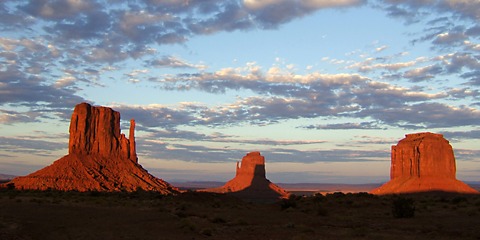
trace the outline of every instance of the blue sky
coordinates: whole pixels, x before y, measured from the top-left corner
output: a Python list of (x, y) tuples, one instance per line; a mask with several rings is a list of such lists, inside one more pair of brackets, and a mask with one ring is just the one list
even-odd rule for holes
[(211, 0), (132, 0), (128, 1), (108, 0), (42, 0), (38, 1), (0, 1), (0, 113), (0, 173), (24, 175), (50, 164), (68, 152), (68, 121), (75, 105), (82, 102), (111, 107), (121, 113), (123, 130), (127, 132), (129, 119), (135, 118), (137, 123), (137, 149), (140, 163), (153, 174), (168, 181), (189, 180), (225, 181), (234, 176), (235, 165), (248, 151), (261, 151), (266, 158), (268, 178), (275, 182), (324, 182), (357, 183), (383, 182), (389, 179), (390, 148), (408, 133), (429, 131), (444, 134), (454, 148), (457, 161), (457, 178), (468, 181), (478, 181), (480, 145), (480, 2), (472, 0), (399, 0), (377, 1), (347, 0), (264, 0), (225, 1)]

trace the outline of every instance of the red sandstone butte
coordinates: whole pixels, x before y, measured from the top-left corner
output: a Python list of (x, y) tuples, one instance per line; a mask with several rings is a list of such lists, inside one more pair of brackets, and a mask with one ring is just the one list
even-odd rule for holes
[(202, 190), (202, 191), (222, 193), (228, 193), (243, 198), (251, 200), (273, 200), (288, 197), (288, 192), (276, 185), (270, 182), (266, 177), (265, 164), (265, 160), (264, 156), (261, 156), (260, 152), (251, 152), (242, 158), (241, 163), (237, 162), (236, 172), (236, 176), (221, 187)]
[(59, 159), (49, 166), (23, 177), (18, 177), (12, 180), (16, 189), (26, 189), (45, 190), (50, 189), (66, 191), (133, 191), (140, 189), (159, 192), (163, 194), (176, 193), (177, 189), (166, 182), (151, 175), (137, 162), (136, 146), (134, 134), (135, 126), (135, 121), (131, 119), (129, 138), (122, 134), (120, 128), (120, 113), (115, 111), (110, 108), (93, 106), (87, 103), (82, 103), (75, 106), (70, 123), (69, 154)]
[(472, 194), (479, 192), (466, 184), (456, 179), (456, 169), (454, 153), (452, 147), (446, 139), (440, 134), (426, 132), (422, 133), (407, 134), (405, 138), (399, 141), (397, 145), (392, 146), (391, 157), (391, 164), (390, 181), (379, 187), (371, 191), (371, 193), (380, 195), (389, 194), (427, 192), (439, 191)]

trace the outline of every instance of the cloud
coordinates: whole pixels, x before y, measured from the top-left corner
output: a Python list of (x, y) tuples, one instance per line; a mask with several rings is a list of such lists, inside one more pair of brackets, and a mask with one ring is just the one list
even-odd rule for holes
[[(354, 69), (372, 77), (377, 76), (381, 78), (399, 81), (405, 79), (416, 83), (429, 80), (438, 79), (439, 76), (460, 77), (471, 81), (471, 83), (476, 83), (475, 79), (479, 76), (476, 71), (480, 65), (480, 59), (474, 52), (462, 51), (451, 53), (430, 57), (418, 57), (412, 61), (395, 62), (396, 59), (402, 55), (388, 56), (377, 58), (368, 58), (362, 61), (353, 63), (346, 67), (346, 69)], [(474, 45), (470, 42), (464, 43), (464, 46), (472, 47)], [(464, 73), (460, 75), (457, 73)]]
[(24, 29), (25, 27), (29, 27), (33, 22), (33, 20), (28, 17), (29, 16), (23, 13), (23, 12), (9, 6), (10, 5), (6, 2), (8, 1), (3, 1), (1, 2), (0, 3), (0, 14), (2, 17), (0, 20), (0, 29), (4, 31), (10, 31), (18, 29)]
[(480, 139), (480, 130), (473, 130), (469, 131), (446, 131), (440, 132), (448, 139)]
[(369, 78), (356, 74), (348, 74), (344, 73), (336, 74), (324, 74), (315, 72), (303, 75), (297, 74), (288, 69), (284, 69), (274, 66), (265, 71), (259, 66), (254, 63), (247, 63), (245, 67), (231, 68), (225, 68), (212, 72), (202, 72), (191, 74), (165, 75), (165, 77), (155, 80), (167, 89), (171, 89), (184, 90), (196, 88), (211, 92), (217, 92), (221, 93), (228, 89), (248, 89), (264, 93), (264, 92), (269, 91), (274, 94), (278, 91), (285, 91), (284, 85), (294, 85), (299, 84), (303, 86), (311, 84), (320, 84), (326, 87), (340, 87), (369, 81)]
[(24, 138), (4, 137), (0, 137), (0, 141), (2, 142), (2, 151), (13, 153), (17, 153), (30, 154), (38, 156), (53, 156), (52, 153), (53, 151), (62, 150), (66, 149), (67, 147), (65, 143), (61, 143), (42, 140)]
[(60, 41), (85, 40), (101, 38), (105, 33), (103, 31), (111, 29), (111, 16), (104, 12), (100, 11), (94, 11), (84, 14), (80, 15), (71, 20), (66, 23), (62, 21), (57, 22), (51, 26), (44, 28), (49, 32), (54, 33), (58, 36), (61, 36), (62, 39), (57, 39)]
[(412, 0), (390, 0), (386, 1), (374, 1), (369, 4), (386, 11), (388, 15), (406, 20), (407, 24), (425, 23), (424, 28), (420, 31), (416, 33), (417, 39), (412, 40), (413, 44), (426, 41), (432, 43), (432, 49), (441, 50), (452, 50), (457, 51), (459, 46), (462, 46), (464, 41), (471, 41), (475, 42), (477, 40), (480, 16), (480, 3), (475, 0), (424, 0), (420, 1)]
[(24, 123), (29, 122), (34, 122), (38, 121), (37, 118), (40, 117), (40, 113), (36, 112), (21, 112), (9, 110), (4, 110), (0, 109), (0, 114), (1, 112), (0, 119), (0, 123), (3, 124), (12, 124), (22, 122)]
[(275, 160), (275, 162), (291, 162), (292, 158), (296, 158), (295, 162), (309, 163), (320, 162), (357, 162), (378, 161), (372, 159), (388, 159), (389, 153), (385, 151), (351, 150), (341, 149), (323, 150), (311, 151), (289, 150), (273, 149), (270, 151), (262, 151), (262, 155), (268, 155), (270, 159)]
[(181, 59), (174, 56), (164, 56), (161, 58), (150, 61), (149, 65), (152, 67), (162, 67), (171, 68), (190, 69), (188, 68), (194, 69), (203, 70), (207, 68), (207, 66), (202, 64), (193, 64), (186, 62), (187, 61)]
[[(13, 81), (9, 79), (7, 74), (2, 74), (5, 72), (0, 72), (0, 80), (4, 82), (0, 86), (0, 92), (2, 92), (0, 99), (0, 104), (11, 104), (15, 103), (20, 105), (29, 106), (33, 106), (46, 105), (50, 107), (67, 107), (69, 108), (75, 104), (83, 101), (83, 98), (75, 95), (72, 91), (57, 88), (51, 85), (43, 85), (41, 81), (33, 77), (18, 75)], [(17, 80), (21, 78), (21, 82)]]
[(447, 93), (451, 98), (458, 99), (464, 99), (469, 97), (474, 98), (479, 98), (480, 96), (480, 91), (476, 89), (474, 89), (463, 87), (465, 88), (453, 88), (448, 90)]
[(447, 70), (449, 73), (456, 73), (460, 72), (463, 68), (465, 68), (473, 70), (480, 68), (480, 58), (477, 56), (467, 53), (455, 53), (453, 54), (449, 54), (445, 56), (444, 56), (443, 60), (445, 61)]
[[(209, 108), (203, 106), (171, 108), (146, 109), (164, 117), (160, 123), (172, 126), (186, 124), (190, 121), (199, 124), (219, 124), (228, 119), (253, 120), (253, 116), (259, 115), (262, 122), (274, 122), (284, 119), (322, 116), (347, 115), (357, 112), (370, 111), (374, 108), (408, 108), (412, 102), (426, 101), (445, 97), (440, 93), (431, 95), (376, 81), (371, 77), (348, 73), (338, 74), (322, 74), (317, 72), (302, 75), (276, 66), (264, 69), (254, 63), (238, 68), (226, 68), (211, 72), (202, 72), (208, 66), (191, 63), (172, 55), (161, 56), (149, 46), (184, 42), (197, 34), (210, 34), (222, 31), (246, 30), (258, 28), (274, 28), (284, 23), (322, 9), (360, 6), (366, 1), (350, 0), (337, 1), (321, 0), (288, 1), (282, 0), (256, 1), (252, 0), (227, 2), (223, 1), (131, 1), (128, 5), (117, 2), (87, 1), (51, 0), (1, 3), (0, 8), (5, 17), (0, 22), (4, 27), (14, 19), (27, 26), (36, 25), (39, 32), (36, 38), (1, 38), (0, 43), (3, 68), (0, 74), (2, 81), (1, 90), (7, 92), (0, 97), (0, 103), (43, 102), (58, 106), (57, 99), (68, 99), (66, 106), (84, 100), (76, 94), (75, 85), (80, 81), (91, 82), (82, 70), (66, 72), (64, 76), (55, 76), (55, 83), (47, 82), (49, 77), (59, 75), (53, 71), (58, 68), (93, 69), (130, 59), (146, 58), (149, 66), (181, 69), (202, 70), (197, 73), (166, 76), (158, 82), (164, 90), (185, 90), (196, 89), (211, 93), (222, 93), (228, 90), (239, 90), (246, 89), (268, 97), (252, 97), (242, 99), (235, 103)], [(478, 35), (478, 27), (475, 23), (463, 28), (451, 23), (447, 28), (434, 28), (451, 20), (443, 15), (430, 21), (432, 28), (431, 42), (436, 45), (461, 42), (468, 51), (443, 55), (436, 59), (417, 58), (411, 61), (396, 61), (392, 58), (370, 58), (347, 67), (368, 74), (385, 70), (416, 83), (439, 75), (453, 74), (465, 71), (461, 76), (474, 84), (478, 82), (479, 57), (470, 52), (476, 49), (476, 43), (470, 36)], [(464, 19), (478, 19), (478, 3), (474, 1), (411, 1), (394, 0), (376, 4), (391, 12), (403, 10), (425, 10), (433, 9), (438, 12), (455, 14)], [(145, 119), (146, 126), (159, 125)], [(132, 72), (128, 76), (132, 78), (140, 73)], [(382, 51), (387, 46), (380, 46), (375, 50)]]
[[(363, 2), (358, 0), (338, 1), (301, 1), (295, 4), (302, 13), (293, 13), (282, 20), (263, 22), (263, 18), (257, 14), (266, 13), (254, 11), (241, 1), (220, 1), (216, 0), (190, 1), (154, 1), (130, 1), (127, 5), (120, 1), (104, 1), (41, 0), (37, 1), (0, 1), (0, 27), (4, 34), (0, 39), (0, 81), (0, 104), (20, 104), (30, 107), (33, 113), (40, 106), (50, 108), (49, 112), (64, 117), (69, 114), (65, 111), (76, 103), (86, 101), (77, 94), (82, 90), (80, 84), (102, 86), (100, 69), (107, 67), (122, 68), (121, 63), (133, 59), (145, 60), (148, 67), (206, 70), (207, 66), (201, 63), (193, 64), (173, 55), (160, 56), (155, 47), (167, 44), (182, 44), (197, 35), (211, 34), (224, 31), (249, 30), (277, 26), (320, 9), (354, 6)], [(38, 121), (31, 112), (26, 115), (11, 115), (3, 117), (2, 121), (10, 122), (14, 119), (26, 121)], [(130, 82), (139, 83), (138, 73), (132, 72), (126, 74)], [(290, 6), (289, 1), (274, 3), (276, 9), (282, 9), (281, 5)], [(24, 36), (17, 35), (18, 28), (25, 32)], [(282, 12), (270, 12), (276, 16)]]
[(468, 83), (474, 86), (480, 86), (480, 70), (475, 70), (477, 71), (472, 71), (464, 73), (460, 75), (462, 78), (469, 79), (469, 81)]
[(409, 79), (414, 82), (417, 82), (431, 79), (435, 78), (438, 74), (442, 73), (443, 69), (441, 66), (437, 65), (429, 65), (431, 66), (422, 67), (406, 71), (403, 75), (403, 77)]
[(113, 105), (112, 108), (122, 113), (122, 119), (130, 119), (134, 118), (138, 123), (145, 127), (161, 127), (167, 129), (177, 128), (177, 126), (186, 125), (198, 124), (201, 119), (195, 116), (196, 111), (200, 111), (199, 109), (204, 108), (201, 106), (182, 106), (175, 108), (157, 104), (146, 105), (148, 106), (130, 105)]
[[(237, 156), (244, 156), (247, 151), (242, 149), (238, 149), (219, 147), (209, 147), (192, 144), (170, 143), (153, 141), (143, 140), (137, 143), (139, 154), (153, 158), (168, 160), (177, 160), (191, 162), (202, 162), (206, 163), (221, 162), (233, 162), (238, 161), (242, 158)], [(264, 156), (268, 156), (269, 162), (292, 162), (303, 163), (326, 162), (354, 162), (377, 161), (371, 159), (388, 159), (389, 153), (385, 151), (377, 151), (347, 150), (343, 149), (321, 150), (299, 150), (280, 148), (260, 147), (256, 150), (260, 150)]]
[(364, 61), (355, 63), (347, 67), (348, 68), (352, 69), (356, 69), (361, 72), (368, 72), (383, 69), (391, 71), (397, 71), (406, 68), (414, 66), (426, 60), (423, 58), (419, 58), (413, 61), (404, 62), (388, 63), (375, 63), (375, 61), (379, 59), (371, 58), (369, 58)]
[(29, 122), (33, 121), (37, 121), (39, 117), (46, 117), (50, 114), (62, 114), (65, 110), (70, 109), (77, 103), (84, 101), (82, 97), (75, 95), (75, 91), (66, 88), (62, 88), (57, 84), (45, 84), (45, 80), (34, 75), (22, 72), (15, 64), (11, 64), (5, 69), (0, 71), (0, 104), (4, 106), (21, 106), (26, 107), (30, 110), (15, 113), (11, 112), (2, 118), (2, 121), (9, 122), (14, 119), (21, 121), (21, 120)]
[[(372, 117), (380, 124), (403, 127), (413, 129), (425, 127), (448, 127), (474, 124), (478, 111), (472, 108), (430, 102), (453, 96), (459, 99), (467, 97), (468, 91), (462, 92), (457, 91), (430, 93), (419, 91), (415, 88), (401, 87), (388, 83), (376, 81), (360, 75), (352, 74), (331, 74), (309, 73), (301, 75), (277, 68), (271, 68), (266, 71), (256, 65), (248, 64), (245, 68), (232, 68), (222, 69), (216, 72), (204, 72), (192, 74), (169, 75), (157, 81), (160, 87), (167, 90), (201, 90), (211, 94), (223, 93), (229, 90), (249, 90), (259, 95), (239, 99), (233, 103), (207, 108), (202, 106), (200, 111), (192, 109), (188, 110), (194, 116), (195, 120), (190, 119), (191, 123), (215, 126), (224, 124), (233, 125), (242, 123), (259, 124), (270, 124), (285, 120), (294, 119), (324, 117)], [(432, 78), (436, 74), (448, 71), (437, 65), (413, 69), (405, 72), (404, 77), (414, 81), (418, 81)], [(457, 60), (453, 60), (448, 66), (473, 66)], [(452, 56), (443, 56), (442, 59), (456, 59)], [(470, 96), (475, 97), (474, 90)]]
[(266, 139), (252, 140), (247, 140), (227, 139), (223, 140), (220, 142), (229, 143), (237, 143), (248, 144), (259, 145), (280, 146), (285, 146), (304, 145), (308, 145), (325, 143), (327, 141), (323, 140), (276, 140), (265, 138)]
[[(354, 143), (361, 144), (379, 144), (385, 146), (387, 146), (395, 144), (398, 142), (398, 139), (389, 138), (383, 137), (362, 136), (355, 136), (355, 138)], [(387, 150), (387, 148), (384, 149)]]
[(455, 43), (460, 43), (466, 40), (467, 40), (467, 36), (462, 32), (444, 32), (446, 33), (441, 33), (436, 36), (433, 42), (435, 44), (442, 44), (450, 46)]
[(376, 53), (377, 52), (380, 52), (385, 50), (389, 47), (385, 45), (375, 48)]
[[(427, 57), (423, 56), (416, 57), (415, 59), (405, 61), (406, 57), (412, 53), (408, 52), (401, 52), (394, 54), (390, 55), (386, 55), (374, 57), (369, 57), (360, 55), (362, 61), (349, 61), (345, 68), (346, 69), (352, 69), (367, 74), (375, 73), (376, 72), (385, 70), (389, 72), (397, 72), (414, 67), (421, 65), (431, 60)], [(382, 52), (385, 46), (383, 46), (375, 49), (375, 51), (381, 50)]]
[(444, 1), (439, 1), (438, 6), (441, 9), (447, 11), (452, 11), (456, 13), (460, 14), (461, 17), (474, 19), (479, 20), (480, 20), (480, 2), (479, 2), (475, 0), (446, 0)]
[(350, 7), (365, 3), (361, 0), (302, 0), (298, 1), (278, 0), (244, 0), (243, 3), (245, 7), (251, 10), (260, 10), (274, 6), (284, 5), (289, 6), (295, 6), (296, 8), (303, 9), (303, 11), (313, 11), (319, 9), (327, 8), (346, 7)]
[(281, 4), (282, 3), (287, 1), (281, 0), (267, 0), (263, 1), (259, 0), (244, 0), (243, 2), (245, 6), (249, 9), (253, 10), (257, 10), (262, 9), (271, 5)]
[(74, 77), (70, 75), (68, 75), (66, 76), (61, 78), (56, 81), (53, 86), (58, 89), (70, 87), (75, 85), (77, 79)]
[[(208, 163), (215, 162), (231, 162), (239, 160), (233, 156), (242, 156), (253, 148), (261, 151), (270, 153), (271, 155), (278, 154), (283, 157), (278, 161), (286, 161), (286, 154), (291, 150), (279, 149), (277, 147), (308, 145), (326, 143), (322, 140), (275, 140), (266, 138), (264, 139), (243, 139), (238, 136), (231, 136), (218, 133), (214, 133), (209, 135), (192, 131), (176, 130), (169, 129), (165, 130), (159, 130), (149, 129), (149, 134), (141, 138), (137, 138), (137, 145), (138, 153), (144, 156), (156, 159), (171, 160), (177, 160), (191, 162), (204, 162)], [(300, 152), (291, 152), (294, 154)]]
[(236, 161), (236, 159), (231, 156), (241, 156), (246, 151), (221, 148), (214, 148), (196, 145), (190, 145), (174, 143), (173, 144), (162, 142), (143, 140), (137, 142), (137, 153), (154, 159), (175, 160), (190, 162), (204, 162), (204, 163)]
[[(197, 35), (210, 34), (225, 31), (248, 30), (260, 28), (275, 28), (282, 24), (320, 9), (356, 6), (364, 2), (360, 0), (352, 0), (332, 1), (328, 0), (272, 1), (265, 3), (254, 1), (221, 1), (215, 0), (193, 1), (130, 1), (128, 5), (118, 1), (108, 1), (39, 0), (27, 2), (20, 1), (16, 2), (0, 3), (0, 10), (2, 16), (0, 27), (5, 30), (34, 26), (39, 30), (36, 34), (53, 42), (60, 52), (65, 52), (69, 59), (108, 63), (120, 62), (130, 58), (136, 59), (143, 56), (154, 56), (155, 53), (149, 51), (149, 45), (180, 44)], [(71, 41), (75, 41), (75, 47), (71, 46)]]
[[(454, 149), (456, 161), (468, 161), (477, 162), (478, 160), (478, 156), (480, 153), (480, 151), (479, 150), (461, 149)], [(477, 170), (473, 170), (473, 169), (470, 171), (479, 171)]]
[(389, 1), (384, 1), (386, 10), (388, 10), (389, 14), (393, 16), (407, 17), (411, 18), (419, 14), (423, 14), (421, 10), (425, 11), (432, 10), (443, 13), (446, 12), (451, 13), (461, 18), (465, 19), (476, 20), (480, 19), (480, 3), (475, 0), (419, 0), (387, 0)]
[(190, 31), (194, 34), (210, 34), (222, 31), (227, 31), (229, 32), (239, 30), (247, 30), (255, 28), (255, 24), (252, 20), (250, 15), (240, 4), (235, 1), (228, 1), (218, 5), (218, 12), (209, 18), (202, 19), (198, 19), (195, 21), (189, 21), (187, 26)]
[[(76, 75), (68, 74), (62, 78), (57, 77), (56, 60), (60, 55), (57, 48), (49, 42), (43, 39), (34, 38), (30, 39), (25, 38), (19, 39), (15, 39), (4, 37), (0, 39), (0, 62), (2, 66), (0, 70), (0, 104), (4, 106), (22, 106), (30, 109), (14, 115), (17, 117), (11, 115), (3, 118), (3, 121), (9, 121), (13, 119), (24, 121), (38, 121), (38, 117), (45, 117), (51, 114), (62, 114), (67, 109), (69, 109), (77, 103), (85, 100), (82, 97), (78, 96), (74, 87), (74, 80), (82, 81), (82, 79), (76, 79)], [(54, 78), (58, 78), (57, 82), (51, 83)]]
[(311, 129), (316, 129), (321, 130), (319, 129), (326, 130), (342, 130), (363, 129), (385, 129), (384, 127), (380, 127), (378, 123), (376, 122), (364, 122), (356, 123), (351, 122), (353, 123), (346, 123), (330, 124), (326, 124), (312, 125), (304, 126), (304, 128)]
[(396, 125), (407, 128), (412, 128), (412, 125), (425, 128), (436, 128), (462, 126), (475, 126), (478, 118), (480, 116), (480, 112), (477, 108), (451, 106), (441, 103), (433, 103), (425, 102), (405, 106), (401, 108), (380, 109), (374, 108), (359, 112), (356, 116), (359, 117), (372, 117), (390, 125)]
[(318, 10), (328, 8), (338, 8), (358, 6), (366, 2), (362, 0), (343, 0), (339, 1), (329, 0), (303, 0), (299, 1), (277, 0), (269, 0), (265, 1), (253, 0), (244, 0), (243, 3), (247, 10), (248, 9), (256, 23), (260, 23), (263, 28), (275, 28), (280, 24), (288, 22), (296, 18), (304, 16)]
[(21, 6), (20, 8), (33, 16), (51, 20), (64, 19), (69, 17), (73, 15), (77, 15), (84, 12), (88, 12), (94, 10), (99, 6), (93, 1), (86, 1), (64, 0), (40, 0), (36, 1), (30, 2), (25, 5)]

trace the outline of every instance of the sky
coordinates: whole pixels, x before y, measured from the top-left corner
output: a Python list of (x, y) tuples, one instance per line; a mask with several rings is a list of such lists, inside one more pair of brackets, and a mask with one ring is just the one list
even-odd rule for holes
[(216, 0), (37, 0), (33, 1), (3, 0), (0, 6), (0, 174), (25, 175), (48, 165), (68, 152), (68, 132), (70, 117), (76, 104), (83, 102), (110, 107), (121, 113), (123, 132), (128, 132), (130, 118), (136, 119), (136, 140), (139, 163), (152, 174), (168, 181), (226, 181), (234, 177), (236, 162), (249, 152), (260, 151), (266, 160), (267, 177), (273, 182), (292, 183), (379, 183), (389, 180), (391, 147), (409, 133), (432, 132), (443, 134), (454, 148), (458, 180), (480, 182), (480, 0), (243, 0), (220, 1)]

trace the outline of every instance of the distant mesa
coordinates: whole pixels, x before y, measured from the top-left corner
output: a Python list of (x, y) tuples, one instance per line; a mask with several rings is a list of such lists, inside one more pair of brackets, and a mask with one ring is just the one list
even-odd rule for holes
[(466, 184), (456, 179), (456, 169), (454, 153), (452, 147), (446, 139), (440, 134), (426, 132), (422, 133), (407, 134), (396, 146), (392, 146), (391, 157), (391, 164), (390, 181), (370, 192), (379, 195), (390, 194), (428, 192), (440, 191), (443, 192), (452, 192), (470, 194), (478, 193), (479, 192)]
[(177, 189), (166, 182), (151, 175), (138, 163), (134, 133), (135, 127), (135, 122), (132, 118), (128, 138), (120, 131), (120, 113), (107, 107), (93, 106), (87, 103), (82, 103), (75, 106), (70, 123), (69, 154), (59, 159), (49, 166), (23, 177), (17, 177), (12, 180), (16, 189), (26, 189), (45, 190), (50, 189), (68, 191), (72, 190), (79, 191), (134, 191), (140, 189), (159, 192), (163, 194), (176, 193)]
[(8, 181), (13, 179), (14, 178), (16, 177), (13, 175), (11, 175), (0, 173), (0, 181)]
[(222, 193), (227, 193), (244, 199), (256, 201), (262, 201), (275, 200), (281, 198), (285, 198), (289, 195), (287, 191), (269, 181), (266, 177), (265, 162), (265, 158), (258, 152), (251, 152), (242, 158), (241, 163), (237, 162), (236, 172), (236, 176), (225, 184), (224, 186), (217, 188), (213, 188), (201, 190), (202, 191)]

